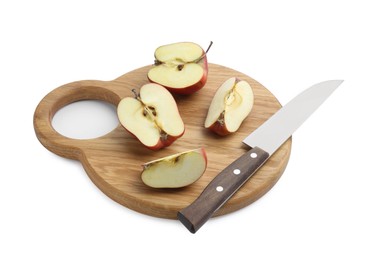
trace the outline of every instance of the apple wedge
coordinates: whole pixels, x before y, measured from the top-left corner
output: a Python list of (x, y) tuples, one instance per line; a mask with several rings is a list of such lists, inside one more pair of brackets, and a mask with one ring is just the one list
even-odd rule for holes
[(127, 97), (122, 99), (117, 106), (117, 113), (120, 123), (126, 130), (132, 134), (143, 144), (150, 149), (157, 150), (170, 145), (178, 138), (182, 136), (185, 130), (184, 124), (178, 110), (176, 102), (170, 92), (160, 85), (152, 83), (149, 83), (142, 86), (139, 91), (139, 94), (135, 93), (135, 97)]
[(143, 169), (141, 176), (142, 181), (148, 186), (155, 188), (178, 188), (190, 185), (200, 178), (203, 174), (207, 166), (207, 158), (205, 150), (202, 148), (192, 150), (176, 154), (152, 161), (143, 165)]
[(155, 63), (148, 73), (148, 77), (151, 82), (157, 83), (165, 87), (173, 93), (182, 94), (191, 94), (199, 90), (206, 84), (208, 72), (208, 64), (206, 55), (212, 44), (212, 41), (206, 52), (197, 44), (190, 42), (179, 42), (158, 47), (154, 53), (155, 59)]
[(245, 81), (232, 77), (225, 81), (217, 90), (211, 102), (205, 122), (205, 127), (218, 134), (224, 136), (237, 131), (244, 120), (249, 114), (252, 109), (254, 101), (254, 95), (251, 86)]

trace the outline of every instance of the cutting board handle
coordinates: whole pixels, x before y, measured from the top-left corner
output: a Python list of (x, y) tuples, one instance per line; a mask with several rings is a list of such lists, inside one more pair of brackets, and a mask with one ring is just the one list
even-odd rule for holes
[(34, 128), (39, 141), (49, 150), (56, 154), (66, 158), (81, 160), (83, 147), (85, 147), (89, 144), (91, 139), (84, 140), (80, 139), (74, 139), (63, 136), (54, 129), (51, 123), (53, 117), (58, 110), (67, 105), (73, 102), (84, 100), (99, 100), (111, 103), (116, 106), (123, 97), (130, 96), (132, 95), (130, 85), (117, 81), (82, 80), (66, 84), (55, 89), (46, 95), (37, 106), (34, 115)]

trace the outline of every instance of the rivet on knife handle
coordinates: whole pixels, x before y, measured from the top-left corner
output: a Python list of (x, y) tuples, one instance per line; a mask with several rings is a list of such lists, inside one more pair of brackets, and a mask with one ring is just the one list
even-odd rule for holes
[(195, 233), (213, 214), (216, 211), (242, 186), (264, 163), (269, 157), (268, 153), (258, 147), (254, 147), (232, 163), (213, 179), (197, 199), (190, 205), (179, 212), (178, 213), (178, 218), (190, 232)]

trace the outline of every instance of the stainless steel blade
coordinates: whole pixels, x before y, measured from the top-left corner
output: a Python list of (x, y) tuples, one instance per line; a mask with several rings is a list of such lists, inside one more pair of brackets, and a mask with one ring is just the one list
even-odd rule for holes
[(256, 146), (266, 151), (271, 155), (282, 145), (303, 122), (324, 102), (343, 81), (344, 80), (332, 80), (319, 83), (307, 89), (301, 93), (284, 106), (259, 127), (243, 140), (244, 143), (252, 147)]

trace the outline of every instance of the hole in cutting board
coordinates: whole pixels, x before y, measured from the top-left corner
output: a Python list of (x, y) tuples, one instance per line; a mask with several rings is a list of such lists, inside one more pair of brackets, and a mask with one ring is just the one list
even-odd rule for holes
[(55, 130), (64, 136), (75, 139), (90, 139), (102, 136), (110, 132), (117, 127), (119, 123), (116, 112), (116, 107), (109, 103), (97, 100), (84, 100), (72, 103), (60, 109), (54, 116), (52, 120), (52, 125)]

